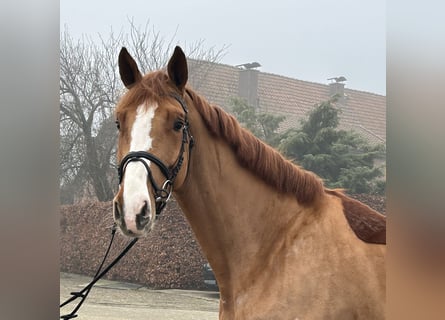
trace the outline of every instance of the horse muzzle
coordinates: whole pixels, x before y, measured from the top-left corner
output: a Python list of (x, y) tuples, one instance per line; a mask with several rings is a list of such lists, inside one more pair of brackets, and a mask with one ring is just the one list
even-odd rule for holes
[(124, 234), (128, 236), (135, 237), (139, 237), (143, 236), (146, 232), (150, 230), (153, 225), (156, 216), (152, 213), (153, 211), (150, 205), (150, 200), (148, 199), (139, 201), (132, 206), (128, 206), (122, 205), (117, 197), (113, 202), (113, 213), (114, 219), (116, 223)]

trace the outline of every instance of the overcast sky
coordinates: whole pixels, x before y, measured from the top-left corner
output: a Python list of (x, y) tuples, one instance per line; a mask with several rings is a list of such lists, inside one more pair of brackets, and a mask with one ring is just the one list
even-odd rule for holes
[(71, 35), (75, 37), (85, 34), (94, 36), (100, 34), (107, 36), (112, 28), (116, 31), (128, 29), (128, 20), (133, 19), (136, 25), (144, 26), (148, 20), (153, 27), (168, 39), (176, 33), (177, 44), (192, 43), (202, 39), (205, 47), (218, 47), (228, 45), (227, 53), (220, 63), (235, 65), (256, 61), (263, 65), (259, 70), (302, 80), (328, 84), (327, 77), (344, 76), (349, 80), (345, 83), (347, 88), (366, 91), (386, 95), (386, 50), (385, 1), (381, 0), (368, 1), (346, 0), (291, 0), (257, 1), (225, 0), (216, 1), (202, 0), (175, 1), (121, 0), (60, 0), (60, 15), (61, 31), (67, 26)]

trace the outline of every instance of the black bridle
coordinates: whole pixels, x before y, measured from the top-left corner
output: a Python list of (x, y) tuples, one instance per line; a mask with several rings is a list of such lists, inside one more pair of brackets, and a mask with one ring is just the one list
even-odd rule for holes
[[(161, 212), (171, 197), (174, 182), (182, 166), (184, 159), (185, 145), (189, 143), (189, 150), (188, 154), (189, 160), (191, 150), (194, 144), (194, 140), (189, 130), (188, 111), (185, 101), (179, 96), (174, 94), (175, 95), (170, 95), (180, 104), (184, 111), (184, 121), (182, 129), (182, 142), (177, 159), (171, 167), (167, 167), (157, 156), (145, 151), (133, 151), (128, 153), (122, 160), (119, 165), (118, 170), (119, 186), (122, 182), (123, 176), (128, 163), (137, 161), (143, 164), (147, 172), (147, 178), (151, 184), (153, 189), (156, 205), (156, 219), (161, 213)], [(148, 164), (144, 159), (148, 160), (157, 166), (166, 179), (163, 183), (160, 188), (153, 177), (152, 172)]]

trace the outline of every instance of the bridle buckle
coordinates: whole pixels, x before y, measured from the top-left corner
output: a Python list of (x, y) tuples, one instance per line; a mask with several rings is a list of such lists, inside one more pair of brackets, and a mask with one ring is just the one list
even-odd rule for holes
[(173, 183), (171, 180), (167, 179), (163, 184), (161, 190), (160, 188), (157, 192), (156, 200), (155, 198), (156, 203), (163, 202), (167, 203), (170, 199), (173, 189)]

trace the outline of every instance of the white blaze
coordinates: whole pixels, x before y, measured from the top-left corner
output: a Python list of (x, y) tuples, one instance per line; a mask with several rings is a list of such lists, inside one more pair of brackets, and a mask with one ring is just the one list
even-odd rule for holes
[[(125, 171), (123, 186), (124, 186), (123, 197), (123, 209), (125, 222), (128, 230), (136, 231), (136, 216), (141, 210), (147, 200), (149, 210), (151, 207), (151, 203), (147, 186), (147, 171), (143, 164), (137, 161), (127, 163)], [(140, 105), (137, 109), (136, 116), (131, 132), (130, 151), (148, 151), (152, 145), (152, 140), (150, 134), (152, 126), (152, 122), (157, 105), (148, 106), (144, 105)], [(150, 166), (150, 160), (142, 159), (144, 161)]]

